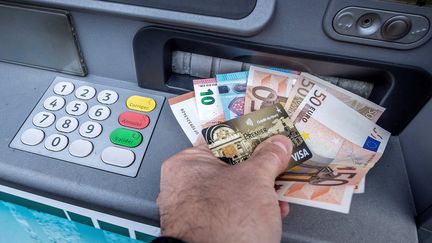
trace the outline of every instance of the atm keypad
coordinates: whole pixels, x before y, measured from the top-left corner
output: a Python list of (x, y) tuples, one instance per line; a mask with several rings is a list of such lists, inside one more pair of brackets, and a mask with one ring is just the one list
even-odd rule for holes
[(14, 148), (66, 161), (132, 177), (136, 176), (153, 131), (164, 101), (164, 97), (141, 92), (81, 81), (61, 77), (57, 77), (50, 86), (9, 145)]

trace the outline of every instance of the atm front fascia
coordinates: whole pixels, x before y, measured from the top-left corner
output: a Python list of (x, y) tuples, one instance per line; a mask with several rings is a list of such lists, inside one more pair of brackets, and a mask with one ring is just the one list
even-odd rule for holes
[[(136, 224), (159, 227), (159, 216), (156, 200), (159, 190), (161, 163), (173, 154), (191, 145), (177, 123), (166, 100), (190, 89), (188, 84), (194, 77), (173, 73), (171, 67), (171, 53), (177, 50), (264, 65), (274, 65), (279, 67), (371, 82), (375, 87), (369, 99), (388, 108), (388, 112), (378, 123), (393, 133), (382, 158), (366, 177), (366, 193), (354, 195), (349, 215), (292, 204), (289, 217), (283, 221), (282, 242), (415, 242), (430, 239), (432, 196), (430, 190), (432, 168), (430, 144), (431, 131), (428, 127), (432, 114), (432, 68), (430, 30), (419, 45), (408, 48), (398, 48), (336, 39), (325, 29), (339, 10), (353, 6), (420, 15), (432, 21), (432, 11), (430, 7), (376, 0), (322, 1), (307, 0), (289, 1), (274, 1), (256, 0), (255, 6), (249, 14), (237, 18), (226, 18), (196, 13), (200, 8), (188, 12), (154, 8), (117, 1), (23, 0), (3, 3), (68, 11), (88, 75), (82, 77), (0, 61), (0, 87), (2, 119), (0, 147), (0, 192), (12, 194), (17, 190), (22, 197), (29, 194), (109, 215)], [(56, 76), (85, 82), (96, 87), (130, 90), (158, 97), (160, 111), (146, 150), (136, 176), (128, 176), (15, 149), (9, 145)], [(155, 228), (145, 228), (146, 232), (156, 234)], [(40, 53), (40, 58), (53, 53)]]

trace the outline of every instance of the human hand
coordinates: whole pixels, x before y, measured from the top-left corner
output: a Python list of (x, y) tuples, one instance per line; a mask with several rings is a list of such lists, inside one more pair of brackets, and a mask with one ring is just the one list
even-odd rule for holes
[(160, 211), (161, 227), (161, 235), (181, 239), (187, 242), (280, 242), (282, 231), (282, 218), (287, 216), (289, 208), (287, 203), (278, 201), (274, 186), (275, 179), (287, 167), (292, 151), (292, 143), (286, 136), (276, 135), (266, 140), (259, 145), (249, 159), (239, 164), (231, 166), (224, 163), (214, 156), (204, 143), (184, 150), (168, 159), (162, 166), (160, 192), (157, 202)]

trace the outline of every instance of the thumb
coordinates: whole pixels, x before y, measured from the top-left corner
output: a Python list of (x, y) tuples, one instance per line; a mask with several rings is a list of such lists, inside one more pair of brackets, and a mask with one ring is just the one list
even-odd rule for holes
[(251, 156), (248, 160), (246, 164), (252, 167), (254, 171), (258, 171), (264, 173), (265, 176), (268, 176), (271, 181), (274, 182), (274, 179), (285, 170), (288, 165), (291, 156), (292, 150), (292, 142), (288, 137), (280, 135), (276, 135), (266, 140), (257, 146)]

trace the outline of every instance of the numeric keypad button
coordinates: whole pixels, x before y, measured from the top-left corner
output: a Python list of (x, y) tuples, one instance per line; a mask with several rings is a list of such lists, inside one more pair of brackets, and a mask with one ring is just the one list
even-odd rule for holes
[(45, 128), (50, 126), (54, 123), (55, 119), (55, 115), (52, 113), (43, 111), (38, 113), (34, 116), (32, 121), (34, 125), (38, 127)]
[(80, 135), (87, 138), (94, 138), (98, 136), (99, 136), (102, 131), (102, 127), (99, 123), (91, 121), (87, 121), (80, 126), (79, 131)]
[(122, 167), (127, 167), (131, 165), (134, 161), (135, 159), (135, 154), (130, 150), (111, 146), (106, 148), (102, 151), (101, 157), (102, 161), (108, 164), (117, 166)]
[(56, 123), (56, 129), (61, 132), (69, 133), (75, 130), (78, 127), (78, 123), (79, 124), (77, 119), (73, 117), (63, 116), (65, 117), (61, 117)]
[(54, 93), (58, 94), (59, 95), (64, 95), (62, 96), (68, 95), (72, 93), (74, 89), (75, 88), (73, 84), (69, 82), (58, 82), (54, 87)]
[(69, 147), (69, 153), (73, 156), (82, 158), (88, 156), (93, 150), (93, 144), (90, 142), (85, 140), (79, 139), (72, 142)]
[(96, 93), (96, 91), (93, 87), (87, 86), (81, 86), (75, 90), (75, 96), (79, 99), (88, 100), (94, 97)]
[(47, 137), (47, 139), (45, 141), (45, 148), (51, 151), (57, 152), (63, 150), (68, 144), (68, 139), (66, 136), (58, 134), (54, 134)]
[(34, 146), (38, 144), (43, 140), (45, 135), (43, 131), (38, 129), (32, 128), (28, 129), (22, 133), (21, 138), (21, 142), (27, 145)]
[(105, 106), (99, 105), (95, 105), (89, 109), (89, 116), (91, 119), (101, 121), (107, 119), (110, 115), (111, 112), (109, 108)]
[(43, 104), (44, 108), (48, 110), (55, 111), (59, 110), (64, 107), (65, 103), (65, 101), (62, 97), (56, 96), (50, 96), (45, 100)]
[(100, 103), (109, 105), (115, 103), (118, 99), (118, 93), (114, 91), (110, 90), (104, 90), (98, 93), (97, 99)]
[(66, 112), (71, 115), (79, 116), (83, 114), (87, 111), (88, 106), (85, 102), (76, 100), (72, 101), (66, 106)]

